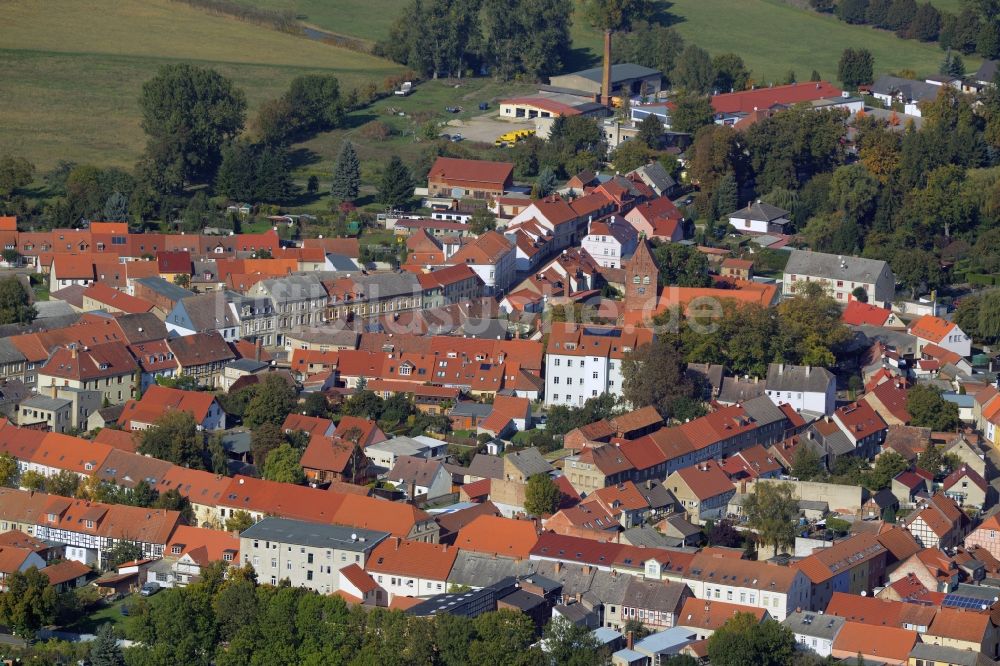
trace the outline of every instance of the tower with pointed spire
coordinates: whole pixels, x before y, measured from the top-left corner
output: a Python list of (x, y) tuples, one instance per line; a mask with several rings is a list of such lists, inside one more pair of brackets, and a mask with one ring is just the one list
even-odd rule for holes
[(638, 245), (632, 257), (624, 263), (626, 281), (625, 288), (625, 305), (627, 310), (639, 310), (655, 308), (658, 296), (658, 278), (659, 270), (654, 260), (647, 239), (644, 237), (639, 239)]

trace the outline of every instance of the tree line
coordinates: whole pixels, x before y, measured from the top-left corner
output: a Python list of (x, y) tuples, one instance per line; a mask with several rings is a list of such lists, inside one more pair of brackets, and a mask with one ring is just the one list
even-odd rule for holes
[(1000, 7), (990, 0), (968, 0), (957, 15), (937, 8), (930, 2), (918, 3), (914, 0), (810, 0), (810, 5), (815, 10), (824, 13), (831, 13), (844, 22), (857, 25), (869, 25), (876, 28), (893, 32), (900, 38), (918, 40), (924, 42), (937, 42), (942, 50), (968, 55), (977, 54), (989, 59), (1000, 57)]

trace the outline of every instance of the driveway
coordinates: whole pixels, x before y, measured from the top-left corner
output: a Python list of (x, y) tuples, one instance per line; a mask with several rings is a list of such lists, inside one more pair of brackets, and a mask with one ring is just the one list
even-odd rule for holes
[(443, 133), (453, 134), (457, 132), (463, 135), (465, 140), (492, 144), (499, 136), (507, 132), (518, 129), (535, 129), (535, 121), (522, 119), (517, 121), (501, 119), (493, 113), (488, 113), (465, 120), (459, 119), (453, 119), (448, 122), (447, 127), (443, 129)]

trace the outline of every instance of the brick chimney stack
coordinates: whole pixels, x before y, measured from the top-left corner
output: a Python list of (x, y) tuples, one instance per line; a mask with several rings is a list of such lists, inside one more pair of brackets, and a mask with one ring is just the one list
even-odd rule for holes
[(604, 32), (603, 74), (602, 77), (602, 104), (609, 108), (612, 106), (611, 83), (611, 30), (607, 28)]

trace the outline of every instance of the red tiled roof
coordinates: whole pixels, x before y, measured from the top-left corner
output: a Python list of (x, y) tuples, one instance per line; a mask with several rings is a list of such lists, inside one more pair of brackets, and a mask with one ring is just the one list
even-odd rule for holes
[(763, 621), (767, 614), (766, 609), (718, 601), (704, 600), (689, 596), (685, 601), (677, 619), (677, 626), (709, 630), (713, 631), (720, 628), (737, 613), (748, 613), (754, 616), (759, 622)]
[[(226, 561), (227, 554), (230, 561), (239, 562), (240, 540), (238, 536), (226, 531), (183, 525), (179, 525), (175, 530), (167, 545), (165, 555), (181, 556), (188, 555), (197, 563), (202, 566), (215, 561)], [(174, 552), (176, 547), (180, 552)]]
[(432, 166), (428, 174), (428, 180), (440, 179), (482, 183), (502, 190), (505, 183), (512, 176), (514, 164), (509, 162), (497, 162), (481, 160), (473, 160), (444, 157), (438, 157)]
[(870, 625), (847, 621), (833, 641), (834, 654), (854, 655), (860, 654), (864, 657), (871, 657), (895, 663), (907, 663), (909, 654), (918, 638), (917, 632), (888, 626), (873, 627)]
[(910, 334), (922, 339), (937, 342), (942, 341), (950, 332), (955, 327), (954, 323), (932, 315), (925, 315), (910, 324), (909, 331)]
[(733, 483), (715, 460), (710, 460), (705, 462), (680, 469), (675, 472), (693, 492), (697, 498), (703, 501), (735, 490)]
[(155, 306), (147, 300), (133, 296), (112, 288), (101, 282), (94, 282), (83, 291), (84, 298), (89, 298), (109, 307), (128, 313), (138, 313), (149, 312)]
[(536, 527), (533, 521), (521, 520), (514, 520), (497, 516), (482, 515), (460, 529), (454, 544), (460, 549), (523, 559), (528, 558), (538, 539)]
[(457, 556), (458, 549), (446, 545), (406, 540), (390, 537), (381, 542), (372, 552), (366, 563), (366, 571), (407, 576), (438, 581), (446, 581)]
[(863, 325), (883, 326), (888, 318), (891, 314), (891, 310), (855, 300), (851, 300), (848, 304), (844, 311), (842, 317), (845, 324), (857, 326)]
[(204, 424), (212, 407), (216, 403), (214, 394), (200, 391), (188, 391), (165, 387), (154, 384), (149, 387), (139, 400), (129, 400), (124, 407), (118, 423), (127, 429), (132, 429), (133, 422), (139, 424), (153, 424), (167, 411), (180, 411), (189, 413), (199, 425)]
[(761, 109), (768, 109), (777, 105), (790, 106), (798, 103), (842, 96), (842, 91), (826, 81), (805, 82), (716, 95), (711, 98), (712, 109), (717, 113), (749, 113)]

